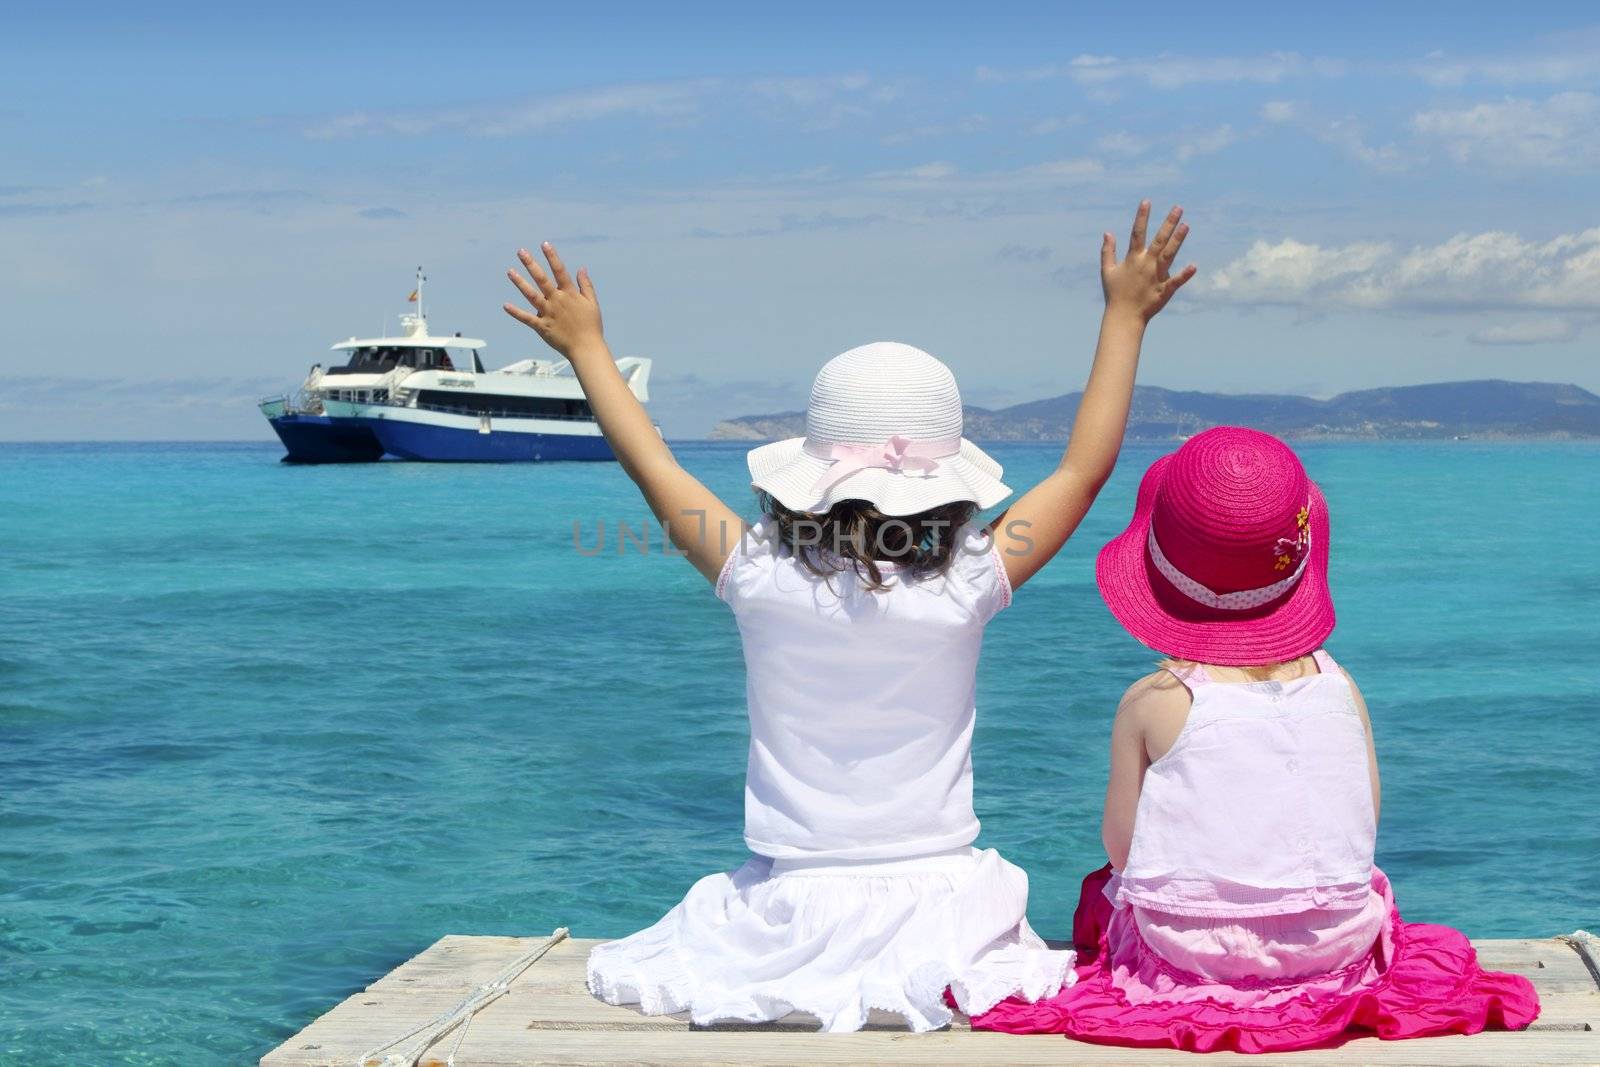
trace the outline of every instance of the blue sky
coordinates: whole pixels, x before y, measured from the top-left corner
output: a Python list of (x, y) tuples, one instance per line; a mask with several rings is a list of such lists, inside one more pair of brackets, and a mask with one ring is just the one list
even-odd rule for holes
[(90, 6), (9, 15), (0, 55), (0, 312), (19, 339), (0, 356), (0, 438), (264, 437), (254, 398), (293, 385), (334, 340), (394, 325), (417, 263), (427, 266), (433, 327), (486, 337), (491, 366), (536, 354), (537, 339), (498, 311), (511, 252), (548, 237), (594, 272), (617, 353), (655, 358), (656, 412), (672, 435), (700, 435), (725, 416), (800, 407), (814, 369), (836, 352), (874, 338), (911, 341), (950, 362), (970, 403), (994, 406), (1070, 391), (1082, 383), (1098, 317), (1097, 237), (1107, 227), (1122, 237), (1138, 197), (1186, 206), (1200, 277), (1152, 330), (1141, 380), (1174, 387), (1329, 394), (1343, 389), (1467, 377), (1561, 380), (1600, 389), (1600, 14), (1590, 5), (1250, 7), (1140, 5), (1137, 15), (1002, 6), (807, 6), (805, 18), (752, 15), (748, 6), (685, 6), (670, 16), (614, 3), (588, 16), (466, 5), (288, 5), (230, 12), (225, 5)]

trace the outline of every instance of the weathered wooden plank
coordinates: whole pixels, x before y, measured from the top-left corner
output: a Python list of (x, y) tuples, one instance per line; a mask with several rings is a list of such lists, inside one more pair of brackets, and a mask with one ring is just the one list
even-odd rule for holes
[[(939, 1034), (907, 1034), (893, 1016), (874, 1020), (889, 1029), (849, 1035), (814, 1035), (814, 1022), (802, 1016), (758, 1028), (721, 1027), (695, 1030), (682, 1017), (650, 1017), (595, 1001), (584, 988), (584, 964), (594, 941), (566, 940), (549, 947), (542, 958), (514, 982), (509, 993), (474, 1016), (456, 1061), (457, 1067), (505, 1067), (547, 1063), (882, 1063), (886, 1062), (1119, 1064), (1192, 1062), (1183, 1054), (1103, 1048), (1050, 1037), (1021, 1038), (970, 1032), (963, 1023)], [(1391, 1043), (1362, 1038), (1335, 1050), (1273, 1056), (1274, 1063), (1342, 1064), (1600, 1064), (1600, 990), (1583, 957), (1562, 939), (1478, 942), (1483, 965), (1529, 976), (1541, 993), (1544, 1014), (1531, 1032)], [(443, 939), (337, 1007), (263, 1059), (263, 1067), (318, 1067), (351, 1064), (363, 1053), (454, 1006), (476, 986), (496, 977), (506, 966), (548, 939), (450, 936)], [(430, 1048), (422, 1063), (443, 1062), (458, 1036), (452, 1033)], [(1206, 1063), (1231, 1062), (1232, 1056), (1208, 1055)]]
[[(492, 977), (495, 972), (521, 954), (543, 942), (543, 937), (482, 937), (449, 934), (369, 987), (375, 989), (397, 983), (424, 985), (473, 986)], [(1481, 962), (1486, 968), (1540, 977), (1541, 982), (1573, 983), (1576, 988), (1594, 989), (1596, 985), (1580, 956), (1561, 938), (1515, 940), (1487, 940), (1474, 942)], [(568, 938), (551, 948), (539, 965), (541, 970), (582, 974), (590, 950), (600, 940)]]
[[(547, 937), (516, 937), (447, 935), (369, 986), (369, 990), (385, 989), (395, 985), (469, 988), (490, 980), (504, 967), (523, 954), (541, 945)], [(566, 938), (550, 948), (539, 964), (540, 971), (560, 970), (564, 977), (570, 972), (582, 976), (589, 951), (598, 941)]]
[(1597, 986), (1600, 987), (1600, 937), (1581, 929), (1558, 939), (1571, 946), (1580, 957)]
[[(1476, 943), (1480, 961), (1486, 968), (1525, 975), (1535, 982), (1547, 1006), (1538, 1026), (1573, 1026), (1583, 1019), (1600, 1030), (1600, 993), (1582, 957), (1566, 942), (1555, 938), (1527, 940), (1489, 940)], [(542, 942), (537, 938), (451, 936), (446, 937), (369, 987), (370, 991), (441, 986), (464, 991), (490, 978), (513, 959)], [(573, 1019), (591, 1017), (585, 1012), (593, 1002), (584, 989), (584, 969), (588, 953), (598, 940), (568, 939), (553, 947), (539, 964), (517, 981), (516, 989), (543, 993), (550, 997), (550, 1026), (567, 1026)], [(618, 1014), (611, 1028), (648, 1025), (652, 1028), (671, 1028), (678, 1023), (652, 1024), (631, 1011), (626, 1018)], [(786, 1028), (815, 1029), (807, 1017), (797, 1016), (778, 1024)], [(871, 1025), (894, 1028), (898, 1023), (893, 1016), (879, 1016)], [(600, 1018), (618, 1010), (595, 1004)], [(1585, 997), (1589, 1000), (1556, 1000), (1562, 994)]]
[(1558, 938), (1522, 940), (1488, 940), (1474, 943), (1480, 963), (1485, 969), (1520, 974), (1532, 980), (1541, 993), (1579, 993), (1600, 994), (1600, 990), (1580, 955), (1570, 945)]
[[(733, 1033), (717, 1031), (655, 1030), (529, 1029), (513, 1004), (502, 999), (474, 1019), (456, 1058), (456, 1067), (530, 1067), (537, 1064), (785, 1064), (922, 1063), (1111, 1065), (1195, 1062), (1186, 1054), (1088, 1045), (1052, 1036), (1024, 1037), (963, 1031), (911, 1034), (902, 1031), (831, 1035), (785, 1032)], [(1326, 1067), (1358, 1064), (1444, 1066), (1600, 1064), (1600, 1037), (1590, 1031), (1567, 1030), (1516, 1034), (1498, 1033), (1397, 1042), (1358, 1039), (1336, 1049), (1274, 1055), (1271, 1062)], [(347, 1064), (377, 1041), (344, 1045), (321, 1044), (309, 1031), (264, 1061), (272, 1067), (323, 1067), (330, 1064)], [(452, 1046), (453, 1034), (428, 1051), (419, 1062), (426, 1067), (442, 1067)], [(1260, 1064), (1260, 1058), (1218, 1053), (1207, 1055), (1205, 1063)]]
[(463, 994), (452, 990), (435, 990), (389, 996), (367, 992), (357, 993), (324, 1014), (261, 1060), (262, 1067), (287, 1067), (291, 1065), (350, 1065), (370, 1049), (395, 1038), (460, 1001)]
[[(483, 937), (447, 934), (373, 984), (375, 988), (404, 977), (419, 984), (473, 985), (485, 980), (527, 950), (544, 941), (544, 937)], [(1576, 975), (1588, 971), (1572, 947), (1557, 936), (1513, 941), (1474, 941), (1479, 960), (1488, 968), (1528, 975), (1539, 969), (1561, 968)], [(581, 972), (590, 950), (602, 942), (582, 937), (569, 937), (553, 947), (539, 964), (544, 969), (564, 962)]]
[[(597, 1034), (568, 1031), (541, 1031), (504, 1045), (473, 1032), (457, 1058), (456, 1067), (527, 1067), (538, 1064), (709, 1064), (736, 1067), (805, 1063), (826, 1065), (895, 1063), (1017, 1065), (1067, 1065), (1073, 1067), (1196, 1062), (1190, 1054), (1087, 1045), (1056, 1037), (1022, 1037), (977, 1033), (808, 1035), (787, 1033), (756, 1035), (735, 1033), (633, 1032)], [(1501, 1033), (1395, 1042), (1360, 1039), (1338, 1049), (1273, 1055), (1272, 1063), (1304, 1067), (1346, 1067), (1363, 1064), (1386, 1067), (1534, 1067), (1581, 1064), (1593, 1067), (1599, 1047), (1592, 1034), (1566, 1032), (1541, 1035)], [(1227, 1053), (1207, 1054), (1205, 1064), (1261, 1065), (1261, 1058)], [(443, 1067), (445, 1057), (440, 1053), (422, 1059), (423, 1067)]]

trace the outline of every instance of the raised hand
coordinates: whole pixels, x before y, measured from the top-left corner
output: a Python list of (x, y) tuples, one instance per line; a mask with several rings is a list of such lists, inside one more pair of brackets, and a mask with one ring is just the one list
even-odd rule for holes
[(509, 315), (533, 329), (554, 349), (570, 360), (580, 351), (604, 347), (602, 320), (595, 290), (586, 270), (580, 268), (575, 280), (552, 245), (546, 241), (540, 246), (551, 268), (548, 276), (531, 253), (524, 249), (516, 254), (532, 280), (516, 269), (507, 270), (508, 277), (533, 308), (531, 312), (510, 302), (502, 306)]
[(1106, 305), (1092, 367), (1074, 419), (1069, 442), (1058, 469), (1016, 500), (991, 526), (1011, 588), (1019, 588), (1057, 553), (1078, 526), (1112, 472), (1124, 436), (1146, 324), (1196, 272), (1192, 264), (1174, 276), (1170, 269), (1189, 228), (1181, 223), (1181, 208), (1174, 207), (1150, 244), (1145, 243), (1151, 203), (1143, 201), (1136, 212), (1128, 256), (1118, 263), (1113, 235), (1104, 234), (1101, 269)]
[(549, 266), (548, 275), (530, 252), (521, 249), (517, 256), (526, 274), (513, 268), (506, 273), (533, 310), (509, 302), (502, 306), (509, 315), (531, 328), (571, 362), (594, 416), (623, 469), (640, 488), (667, 536), (706, 578), (714, 584), (744, 529), (738, 515), (677, 463), (669, 447), (614, 362), (603, 335), (601, 315), (594, 287), (585, 269), (573, 277), (552, 245), (547, 241), (540, 246)]
[(1101, 254), (1101, 275), (1108, 315), (1113, 309), (1131, 311), (1147, 322), (1164, 307), (1181, 287), (1195, 275), (1196, 268), (1192, 263), (1175, 275), (1171, 274), (1171, 267), (1190, 228), (1181, 222), (1182, 207), (1173, 207), (1150, 243), (1146, 245), (1146, 231), (1150, 213), (1150, 201), (1146, 200), (1140, 203), (1135, 216), (1127, 256), (1119, 263), (1116, 257), (1116, 241), (1110, 232), (1104, 233)]

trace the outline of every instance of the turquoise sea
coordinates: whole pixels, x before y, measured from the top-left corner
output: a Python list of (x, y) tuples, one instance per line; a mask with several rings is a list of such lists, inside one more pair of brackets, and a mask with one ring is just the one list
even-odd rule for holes
[[(614, 465), (283, 467), (274, 444), (0, 445), (0, 1062), (237, 1063), (252, 1061), (326, 1008), (447, 932), (620, 935), (653, 921), (697, 876), (741, 862), (742, 668), (734, 623), (704, 581), (680, 560), (616, 549), (619, 521), (638, 529), (648, 512)], [(1534, 936), (1600, 926), (1600, 777), (1594, 772), (1600, 705), (1600, 515), (1596, 444), (1310, 444), (1300, 450), (1331, 501), (1338, 629), (1329, 647), (1360, 681), (1371, 707), (1386, 785), (1379, 852), (1408, 918), (1456, 924), (1476, 936)], [(1030, 871), (1034, 926), (1065, 935), (1081, 874), (1100, 863), (1098, 824), (1109, 722), (1118, 693), (1154, 659), (1114, 626), (1092, 589), (1092, 552), (1125, 521), (1140, 471), (1162, 448), (1134, 445), (1076, 541), (991, 626), (981, 675), (976, 763), (982, 840)], [(749, 503), (739, 447), (683, 445), (682, 461), (730, 499)], [(1056, 462), (1056, 446), (996, 446), (1012, 485), (1026, 485)]]

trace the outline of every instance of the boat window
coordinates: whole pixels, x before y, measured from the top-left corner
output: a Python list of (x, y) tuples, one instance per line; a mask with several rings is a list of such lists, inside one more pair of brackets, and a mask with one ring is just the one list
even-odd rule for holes
[(417, 349), (417, 367), (426, 369), (455, 370), (446, 350), (437, 348)]
[(421, 390), (417, 397), (417, 406), (473, 415), (489, 414), (504, 417), (524, 417), (592, 420), (594, 415), (587, 400), (505, 395), (462, 393), (446, 390)]
[(381, 374), (393, 369), (400, 361), (402, 349), (392, 346), (364, 346), (353, 350), (346, 364), (340, 367), (330, 367), (326, 373), (331, 374)]

